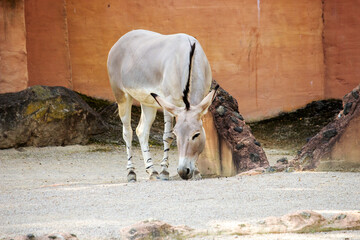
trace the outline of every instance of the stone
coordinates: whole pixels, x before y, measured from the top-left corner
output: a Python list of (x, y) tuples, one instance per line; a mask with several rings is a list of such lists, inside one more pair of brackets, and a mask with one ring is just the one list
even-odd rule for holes
[(242, 133), (243, 132), (243, 128), (238, 126), (234, 127), (234, 130), (239, 133)]
[(359, 97), (359, 92), (355, 90), (354, 90), (350, 93), (352, 93), (352, 96), (356, 99), (360, 98)]
[(336, 129), (330, 129), (326, 131), (323, 133), (323, 138), (328, 141), (329, 140), (333, 137), (337, 135), (337, 133)]
[(81, 99), (79, 95), (72, 91), (63, 87), (56, 87), (34, 86), (22, 91), (13, 93), (0, 94), (0, 112), (3, 112), (0, 116), (0, 149), (24, 146), (35, 146), (39, 147), (52, 145), (53, 146), (77, 144), (87, 144), (91, 136), (107, 130), (99, 114), (95, 112), (92, 108)]
[(216, 111), (220, 116), (224, 116), (225, 112), (226, 114), (226, 110), (223, 106), (219, 106), (216, 110)]
[[(238, 105), (236, 99), (234, 98), (220, 86), (208, 112), (212, 116), (205, 116), (204, 125), (206, 133), (206, 146), (203, 154), (199, 157), (198, 166), (201, 173), (205, 176), (233, 176), (241, 172), (249, 171), (249, 170), (261, 167), (267, 167), (269, 164), (265, 153), (261, 146), (258, 145), (256, 140), (251, 131), (250, 127), (246, 124), (238, 110)], [(213, 79), (212, 88), (219, 84)], [(222, 111), (223, 107), (226, 111)], [(222, 117), (219, 113), (223, 114)]]
[(343, 112), (343, 114), (346, 115), (350, 112), (352, 106), (352, 102), (348, 102), (347, 104), (346, 102)]
[(268, 173), (272, 173), (277, 172), (277, 168), (273, 166), (270, 166), (268, 167), (264, 170)]
[(284, 158), (280, 158), (278, 161), (277, 159), (277, 163), (286, 164), (288, 164), (288, 161), (286, 157), (282, 157)]
[(254, 162), (259, 162), (260, 160), (260, 158), (258, 154), (256, 153), (251, 153), (250, 156), (251, 161)]
[(241, 143), (236, 144), (236, 148), (235, 146), (236, 150), (239, 150), (245, 147), (245, 144)]
[(235, 116), (236, 117), (241, 120), (243, 121), (244, 119), (242, 115), (237, 112), (233, 112), (233, 113)]
[(261, 145), (261, 143), (256, 140), (254, 140), (254, 144), (260, 147)]
[(239, 122), (237, 118), (233, 116), (231, 116), (230, 119), (236, 124), (240, 123)]
[[(309, 142), (304, 145), (296, 157), (290, 161), (290, 166), (295, 168), (297, 170), (308, 170), (331, 171), (360, 171), (360, 141), (358, 141), (360, 128), (360, 98), (356, 99), (353, 92), (360, 92), (360, 85), (344, 96), (343, 101), (344, 110), (337, 114), (329, 124), (322, 128), (318, 134), (311, 138)], [(350, 107), (351, 104), (352, 108), (349, 112)]]
[(1, 238), (4, 240), (44, 240), (48, 240), (52, 239), (57, 240), (78, 240), (77, 236), (76, 235), (71, 233), (67, 233), (61, 232), (62, 233), (57, 233), (47, 234), (39, 236), (35, 236), (34, 234), (22, 235), (16, 236), (12, 238)]
[(173, 226), (167, 223), (157, 220), (152, 219), (147, 221), (142, 221), (121, 229), (120, 231), (121, 239), (129, 239), (133, 240), (148, 239), (182, 239), (192, 231), (192, 229), (185, 226)]

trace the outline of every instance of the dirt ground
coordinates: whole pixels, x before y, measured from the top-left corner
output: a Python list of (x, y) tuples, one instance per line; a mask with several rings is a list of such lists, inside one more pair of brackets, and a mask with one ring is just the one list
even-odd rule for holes
[[(119, 229), (139, 221), (150, 219), (158, 219), (173, 225), (185, 225), (197, 229), (215, 229), (220, 225), (235, 222), (246, 222), (257, 221), (270, 216), (279, 216), (299, 210), (314, 210), (325, 216), (329, 216), (341, 211), (360, 210), (360, 173), (330, 172), (309, 172), (275, 173), (240, 177), (205, 179), (198, 181), (183, 181), (176, 178), (177, 150), (172, 148), (170, 159), (170, 181), (149, 181), (145, 172), (139, 147), (134, 149), (134, 160), (139, 181), (135, 183), (126, 183), (126, 149), (112, 145), (92, 145), (78, 146), (36, 148), (32, 147), (16, 149), (0, 150), (0, 239), (30, 233), (37, 235), (56, 232), (68, 232), (76, 234), (81, 239), (119, 239)], [(203, 237), (198, 239), (360, 239), (360, 231), (338, 231), (337, 232), (306, 234), (277, 234), (249, 236), (231, 236)], [(291, 152), (272, 149), (264, 149), (272, 165), (281, 157), (292, 158)], [(153, 157), (158, 164), (162, 156), (162, 148), (152, 147)]]

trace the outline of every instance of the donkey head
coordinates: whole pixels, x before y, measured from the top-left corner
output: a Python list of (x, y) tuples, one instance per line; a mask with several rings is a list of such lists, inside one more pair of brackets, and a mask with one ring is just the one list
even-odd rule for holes
[(176, 135), (177, 145), (179, 153), (179, 161), (177, 170), (182, 179), (188, 179), (192, 177), (195, 169), (196, 169), (196, 162), (200, 154), (203, 150), (205, 146), (205, 132), (202, 123), (202, 116), (206, 113), (214, 98), (217, 88), (209, 93), (198, 105), (192, 106), (187, 103), (185, 108), (176, 106), (157, 95), (152, 92), (152, 95), (158, 103), (162, 107), (171, 114), (176, 117), (176, 124), (172, 132)]

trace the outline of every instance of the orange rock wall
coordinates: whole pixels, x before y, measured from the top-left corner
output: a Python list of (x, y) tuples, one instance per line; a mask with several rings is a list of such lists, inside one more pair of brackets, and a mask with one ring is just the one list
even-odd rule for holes
[(158, 0), (146, 5), (141, 0), (129, 1), (107, 1), (67, 0), (68, 25), (74, 89), (94, 96), (109, 98), (112, 94), (109, 86), (105, 64), (109, 49), (124, 33), (137, 28), (148, 29), (166, 34), (184, 32), (194, 36), (200, 41), (211, 63), (214, 78), (231, 94), (238, 99), (240, 111), (248, 120), (273, 115), (279, 112), (297, 108), (313, 100), (322, 99), (324, 95), (324, 75), (322, 41), (322, 6), (321, 1), (306, 0), (300, 1), (277, 0), (271, 1), (257, 1), (237, 0), (222, 2), (212, 0), (187, 2), (183, 1), (166, 2)]
[(65, 0), (26, 0), (25, 5), (26, 24), (27, 34), (28, 68), (29, 76), (29, 86), (37, 85), (58, 86), (64, 86), (73, 89), (72, 85), (71, 70), (69, 45), (68, 40), (66, 10)]
[(26, 46), (26, 37), (24, 11), (24, 1), (22, 0), (11, 1), (7, 0), (1, 0), (0, 3), (0, 93), (13, 92), (19, 91), (27, 88), (28, 80)]
[[(277, 0), (267, 1), (231, 0), (224, 2), (213, 0), (185, 1), (171, 1), (155, 0), (150, 4), (137, 0), (128, 1), (124, 0), (93, 1), (81, 0), (25, 0), (25, 15), (24, 11), (24, 0), (5, 0), (0, 2), (0, 12), (4, 15), (0, 19), (0, 62), (0, 92), (9, 92), (23, 89), (30, 85), (61, 85), (97, 97), (113, 99), (108, 80), (106, 68), (107, 53), (120, 36), (133, 29), (142, 28), (166, 34), (184, 32), (194, 36), (200, 41), (211, 63), (214, 78), (231, 94), (238, 100), (240, 111), (248, 121), (271, 116), (283, 111), (290, 111), (302, 106), (311, 101), (326, 98), (341, 97), (359, 83), (357, 70), (360, 56), (359, 35), (357, 33), (360, 4), (349, 0), (340, 1), (334, 0), (305, 0), (299, 1)], [(8, 8), (14, 3), (16, 8)], [(25, 41), (25, 21), (27, 34)], [(28, 53), (26, 57), (25, 43)]]
[(341, 98), (360, 83), (360, 34), (359, 30), (360, 16), (360, 1), (346, 0), (326, 0), (324, 3), (324, 42), (325, 68), (325, 98)]

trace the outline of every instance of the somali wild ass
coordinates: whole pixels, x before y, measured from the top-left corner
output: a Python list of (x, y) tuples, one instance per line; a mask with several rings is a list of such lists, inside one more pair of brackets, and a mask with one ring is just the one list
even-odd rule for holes
[[(110, 83), (118, 105), (119, 113), (123, 126), (123, 137), (126, 144), (128, 161), (127, 165), (128, 173), (128, 181), (135, 181), (136, 177), (132, 160), (131, 141), (132, 143), (131, 110), (133, 99), (137, 100), (141, 106), (141, 116), (139, 124), (136, 129), (136, 133), (139, 139), (146, 169), (151, 178), (157, 178), (158, 174), (154, 168), (148, 145), (149, 133), (158, 108), (162, 107), (164, 111), (164, 120), (165, 126), (163, 138), (164, 144), (164, 154), (161, 166), (160, 178), (169, 180), (168, 165), (168, 152), (175, 133), (179, 155), (178, 173), (184, 179), (194, 178), (199, 180), (200, 174), (196, 167), (196, 162), (205, 145), (205, 135), (201, 118), (206, 112), (214, 97), (216, 89), (209, 93), (212, 77), (210, 66), (206, 56), (199, 42), (193, 37), (185, 34), (163, 35), (154, 32), (143, 30), (134, 30), (121, 37), (110, 50), (107, 63)], [(173, 130), (173, 117), (176, 117), (176, 124)]]

